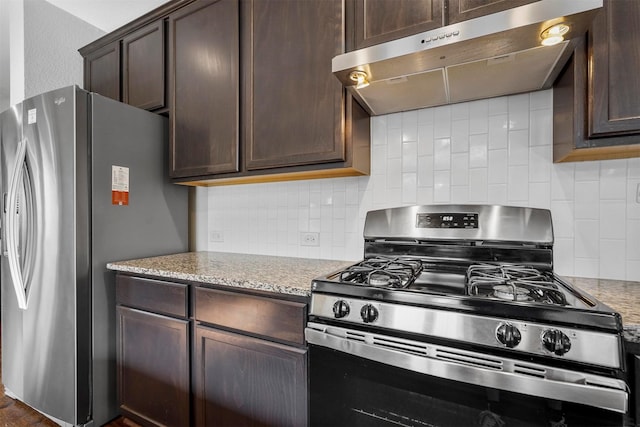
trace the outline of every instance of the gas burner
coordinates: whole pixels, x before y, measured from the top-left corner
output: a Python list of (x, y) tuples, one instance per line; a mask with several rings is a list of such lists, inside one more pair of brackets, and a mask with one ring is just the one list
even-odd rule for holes
[(497, 285), (493, 287), (493, 295), (498, 298), (507, 300), (524, 301), (530, 301), (531, 299), (529, 290), (512, 284), (508, 284), (506, 285)]
[(348, 268), (340, 273), (340, 281), (355, 284), (389, 288), (404, 288), (410, 285), (415, 279), (422, 269), (422, 264), (420, 260), (408, 258), (391, 258), (377, 257), (364, 260)]
[(555, 305), (568, 305), (566, 298), (554, 281), (552, 277), (537, 269), (531, 267), (519, 265), (501, 265), (479, 264), (470, 266), (467, 270), (467, 288), (470, 295), (474, 296), (521, 302), (534, 302)]

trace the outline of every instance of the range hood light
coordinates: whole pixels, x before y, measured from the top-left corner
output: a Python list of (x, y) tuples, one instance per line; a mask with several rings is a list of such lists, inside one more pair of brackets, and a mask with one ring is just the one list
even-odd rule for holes
[(369, 86), (368, 76), (367, 76), (366, 72), (359, 70), (355, 70), (350, 72), (349, 77), (352, 81), (356, 83), (356, 89), (361, 89), (366, 87)]
[(570, 29), (568, 25), (562, 24), (558, 24), (548, 28), (542, 32), (541, 37), (542, 40), (541, 43), (544, 46), (551, 46), (555, 45), (564, 41), (564, 36)]

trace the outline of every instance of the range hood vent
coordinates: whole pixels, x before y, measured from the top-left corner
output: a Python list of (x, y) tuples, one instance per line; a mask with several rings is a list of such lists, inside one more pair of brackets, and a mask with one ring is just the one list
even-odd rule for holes
[[(595, 15), (602, 6), (602, 0), (540, 0), (533, 3), (385, 43), (342, 54), (332, 59), (333, 74), (347, 87), (370, 114), (376, 115), (532, 91), (549, 88), (571, 55), (580, 37), (584, 35)], [(542, 33), (550, 27), (560, 23), (568, 25), (569, 29), (561, 43), (551, 46), (541, 46)], [(358, 88), (350, 76), (356, 70), (366, 73), (369, 86)]]

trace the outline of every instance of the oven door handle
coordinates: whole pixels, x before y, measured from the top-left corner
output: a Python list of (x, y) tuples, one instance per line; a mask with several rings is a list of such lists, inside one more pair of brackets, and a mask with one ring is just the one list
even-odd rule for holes
[(626, 413), (628, 409), (628, 388), (625, 382), (617, 379), (571, 370), (563, 369), (454, 348), (382, 335), (374, 333), (348, 329), (310, 322), (304, 332), (308, 344), (320, 346), (407, 370), (451, 380), (518, 393), (523, 393), (540, 397), (578, 403), (622, 413)]

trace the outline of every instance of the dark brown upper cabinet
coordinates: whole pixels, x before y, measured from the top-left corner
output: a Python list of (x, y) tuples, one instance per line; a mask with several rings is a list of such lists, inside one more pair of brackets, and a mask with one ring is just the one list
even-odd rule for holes
[(632, 0), (605, 1), (604, 11), (596, 16), (588, 38), (591, 51), (592, 78), (588, 79), (590, 84), (589, 109), (592, 113), (589, 130), (589, 138), (640, 133), (640, 80), (638, 76), (640, 72), (640, 50), (638, 46), (640, 42), (640, 2)]
[(344, 93), (342, 85), (331, 73), (331, 58), (342, 52), (342, 6), (340, 0), (330, 0), (314, 2), (294, 0), (280, 0), (275, 2), (253, 1), (244, 3), (245, 26), (243, 30), (244, 50), (243, 63), (245, 67), (245, 102), (246, 158), (245, 162), (247, 170), (252, 170), (336, 161), (345, 162), (345, 140), (343, 135)]
[(584, 42), (576, 48), (571, 59), (554, 84), (553, 103), (554, 116), (553, 120), (554, 162), (592, 160), (635, 157), (640, 157), (640, 102), (640, 82), (637, 77), (640, 72), (640, 51), (636, 48), (640, 37), (640, 2), (632, 0), (605, 0), (603, 8), (596, 16)]
[(538, 1), (540, 0), (448, 0), (448, 20), (447, 25), (472, 19), (510, 9)]
[[(370, 171), (370, 117), (331, 73), (332, 57), (344, 52), (346, 39), (343, 0), (289, 0), (267, 1), (239, 0), (173, 0), (79, 50), (85, 58), (85, 76), (91, 76), (91, 69), (106, 62), (92, 64), (89, 60), (108, 46), (123, 50), (122, 59), (118, 50), (113, 56), (118, 62), (112, 67), (98, 71), (118, 79), (111, 82), (127, 102), (170, 116), (170, 175), (174, 182), (189, 185), (214, 185), (364, 175)], [(85, 77), (85, 88), (95, 91), (98, 85)], [(156, 84), (163, 79), (166, 86)], [(124, 78), (120, 86), (120, 72)]]
[(239, 143), (239, 29), (238, 1), (234, 0), (200, 0), (181, 8), (169, 16), (169, 48), (171, 105), (170, 123), (171, 127), (170, 150), (170, 176), (176, 178), (202, 176), (239, 171), (238, 147)]
[(88, 90), (119, 101), (121, 100), (120, 83), (120, 41), (117, 40), (88, 53), (84, 56), (84, 88)]
[(164, 20), (158, 20), (124, 37), (122, 41), (122, 88), (123, 102), (143, 109), (154, 110), (165, 107), (165, 43)]
[(445, 26), (445, 13), (444, 0), (355, 0), (354, 4), (355, 12), (355, 23), (354, 27), (355, 41), (355, 50), (392, 40)]

